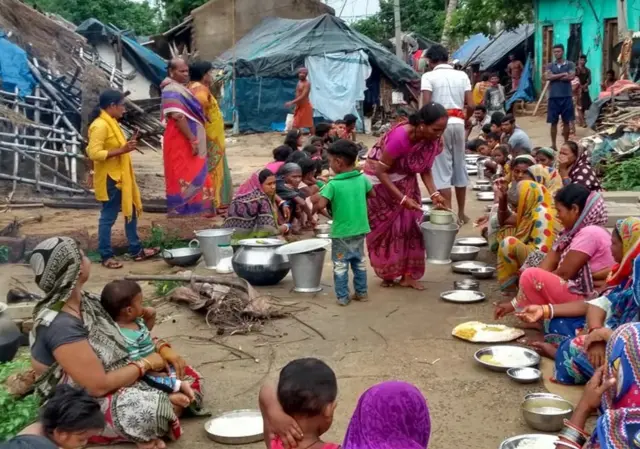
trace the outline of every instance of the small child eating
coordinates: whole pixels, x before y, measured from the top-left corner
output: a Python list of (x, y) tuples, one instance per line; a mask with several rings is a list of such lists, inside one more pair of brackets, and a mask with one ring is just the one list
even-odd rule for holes
[(323, 442), (320, 437), (329, 430), (333, 421), (333, 417), (337, 403), (337, 380), (334, 372), (327, 364), (317, 358), (304, 358), (291, 361), (281, 370), (277, 387), (277, 391), (270, 385), (264, 385), (259, 394), (259, 404), (263, 417), (265, 429), (264, 433), (265, 442), (270, 449), (283, 449), (282, 435), (274, 435), (272, 423), (293, 419), (298, 428), (294, 427), (290, 437), (286, 438), (291, 446), (290, 438), (297, 442), (297, 447), (307, 449), (338, 449), (339, 445)]
[[(142, 306), (143, 296), (140, 286), (135, 281), (123, 280), (116, 280), (108, 283), (104, 288), (101, 294), (101, 302), (102, 306), (118, 325), (120, 332), (124, 339), (131, 360), (138, 361), (155, 352), (156, 348), (151, 338), (150, 331), (155, 323), (155, 309)], [(142, 380), (151, 386), (169, 394), (170, 402), (176, 406), (187, 407), (196, 398), (189, 382), (177, 379), (175, 371), (171, 367), (168, 373), (147, 371)]]

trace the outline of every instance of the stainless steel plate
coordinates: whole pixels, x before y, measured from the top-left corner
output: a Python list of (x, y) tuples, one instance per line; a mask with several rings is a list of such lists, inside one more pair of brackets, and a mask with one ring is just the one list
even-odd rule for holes
[(281, 246), (276, 249), (276, 253), (280, 255), (288, 255), (299, 254), (325, 248), (331, 244), (330, 240), (318, 238), (303, 240), (291, 243)]
[(480, 302), (486, 299), (486, 296), (482, 293), (477, 291), (467, 290), (453, 290), (444, 292), (439, 297), (444, 300), (449, 302), (460, 303), (471, 303)]
[(494, 201), (495, 197), (495, 196), (494, 192), (481, 192), (477, 193), (477, 199), (480, 201)]
[(475, 246), (480, 247), (485, 246), (488, 244), (487, 240), (481, 237), (465, 237), (467, 238), (462, 238), (456, 239), (455, 244), (455, 245), (464, 246)]
[(548, 449), (555, 449), (555, 445), (554, 442), (558, 439), (556, 435), (536, 434), (526, 434), (509, 438), (503, 441), (499, 447), (499, 449), (517, 449), (520, 444), (527, 440), (537, 440), (546, 444), (544, 445), (548, 445)]
[[(474, 355), (476, 362), (488, 369), (493, 371), (504, 372), (511, 368), (532, 367), (540, 364), (540, 355), (534, 351), (525, 347), (508, 345), (502, 346), (492, 346), (483, 348), (477, 351)], [(482, 360), (483, 356), (489, 356), (493, 358), (493, 363)]]
[[(244, 409), (228, 412), (205, 422), (204, 429), (210, 439), (219, 443), (226, 444), (243, 445), (258, 442), (263, 439), (264, 425), (261, 413), (257, 410)], [(238, 428), (243, 428), (239, 432)]]
[(488, 263), (477, 261), (463, 261), (452, 264), (452, 268), (453, 272), (463, 274), (471, 274), (470, 270), (475, 268), (479, 268), (486, 267)]

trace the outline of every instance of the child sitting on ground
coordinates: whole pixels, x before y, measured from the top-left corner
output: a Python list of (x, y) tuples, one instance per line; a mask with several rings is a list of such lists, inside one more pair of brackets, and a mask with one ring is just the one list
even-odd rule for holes
[[(101, 302), (102, 306), (118, 325), (120, 332), (124, 339), (129, 356), (135, 362), (143, 364), (144, 358), (156, 351), (156, 347), (151, 337), (150, 332), (155, 323), (155, 309), (142, 306), (143, 297), (141, 289), (137, 282), (126, 280), (116, 280), (108, 283), (104, 288), (101, 294)], [(194, 393), (188, 381), (177, 379), (175, 370), (171, 367), (168, 373), (147, 371), (142, 380), (151, 386), (167, 393), (172, 404), (182, 407), (188, 407), (195, 398)], [(139, 365), (141, 373), (145, 369), (144, 365)]]
[(492, 152), (500, 143), (501, 136), (500, 134), (491, 132), (487, 135), (486, 142), (489, 148)]
[(496, 179), (502, 177), (508, 176), (510, 172), (509, 161), (509, 145), (498, 145), (492, 152), (492, 157), (485, 162), (485, 169), (488, 175)]
[[(374, 195), (371, 183), (368, 178), (355, 168), (358, 152), (358, 147), (354, 142), (342, 139), (338, 141), (328, 148), (328, 152), (330, 164), (335, 176), (329, 183), (322, 188), (317, 199), (314, 203), (314, 211), (324, 210), (330, 201), (333, 220), (330, 234), (332, 242), (332, 255), (335, 291), (338, 303), (343, 306), (349, 305), (350, 300), (367, 301), (367, 279), (364, 246), (365, 236), (370, 230), (367, 211), (367, 197)], [(349, 298), (349, 269), (350, 265), (353, 271), (355, 294)]]
[(357, 138), (356, 132), (356, 128), (357, 118), (354, 114), (346, 114), (343, 119), (345, 123), (345, 139), (351, 140), (355, 142)]
[(492, 132), (491, 128), (491, 124), (486, 124), (482, 127), (482, 131), (479, 137), (486, 141), (487, 140), (487, 136)]
[(476, 142), (476, 152), (478, 156), (485, 157), (490, 157), (492, 152), (492, 151), (486, 141), (485, 141), (481, 139), (477, 139)]
[(277, 387), (277, 391), (270, 385), (264, 385), (259, 394), (259, 403), (264, 422), (264, 432), (265, 442), (270, 449), (283, 449), (284, 445), (280, 437), (274, 433), (274, 426), (271, 424), (293, 419), (297, 425), (296, 433), (287, 438), (287, 442), (290, 446), (297, 441), (297, 447), (303, 449), (338, 449), (339, 445), (323, 442), (320, 437), (328, 431), (331, 426), (336, 406), (337, 390), (337, 380), (334, 372), (327, 364), (320, 360), (313, 358), (305, 358), (291, 361), (281, 370)]

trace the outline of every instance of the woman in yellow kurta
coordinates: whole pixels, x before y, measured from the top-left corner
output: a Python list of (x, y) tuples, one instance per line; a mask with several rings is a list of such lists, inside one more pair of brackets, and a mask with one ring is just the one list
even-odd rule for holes
[(93, 180), (96, 199), (102, 203), (98, 229), (99, 251), (104, 266), (112, 269), (122, 268), (122, 264), (115, 259), (111, 244), (111, 231), (120, 211), (124, 213), (126, 234), (129, 244), (129, 250), (135, 261), (139, 261), (157, 254), (157, 250), (143, 249), (137, 231), (137, 218), (142, 210), (141, 198), (133, 170), (130, 153), (136, 149), (136, 135), (127, 141), (118, 123), (125, 111), (123, 94), (114, 90), (107, 90), (100, 95), (98, 108), (94, 111), (88, 133), (89, 142), (86, 151), (94, 166)]
[(215, 206), (218, 210), (229, 208), (232, 198), (232, 180), (228, 165), (225, 148), (224, 120), (217, 101), (210, 91), (212, 66), (210, 62), (203, 61), (194, 63), (189, 66), (190, 80), (188, 87), (200, 103), (207, 119), (205, 126), (207, 136), (208, 162), (209, 171), (213, 183)]
[(511, 236), (505, 238), (499, 243), (497, 272), (499, 285), (502, 290), (513, 288), (517, 283), (520, 269), (531, 252), (540, 251), (545, 254), (550, 251), (556, 234), (555, 228), (556, 218), (556, 213), (552, 205), (553, 200), (550, 193), (543, 185), (528, 180), (519, 182), (517, 186), (518, 198), (515, 233)]

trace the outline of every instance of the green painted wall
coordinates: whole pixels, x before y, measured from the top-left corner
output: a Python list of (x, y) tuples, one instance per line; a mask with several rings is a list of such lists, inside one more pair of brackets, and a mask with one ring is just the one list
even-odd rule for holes
[[(539, 93), (542, 85), (541, 77), (542, 73), (543, 37), (542, 31), (544, 26), (553, 25), (554, 43), (560, 43), (567, 47), (570, 31), (570, 25), (576, 23), (582, 23), (582, 52), (588, 56), (587, 67), (592, 71), (592, 83), (590, 89), (591, 98), (595, 99), (599, 93), (602, 79), (602, 67), (603, 61), (602, 48), (604, 36), (604, 21), (608, 19), (617, 17), (616, 0), (535, 0), (536, 13), (535, 52), (536, 63), (535, 80)], [(640, 26), (640, 0), (626, 0), (628, 7), (628, 25), (630, 30), (637, 30)]]

